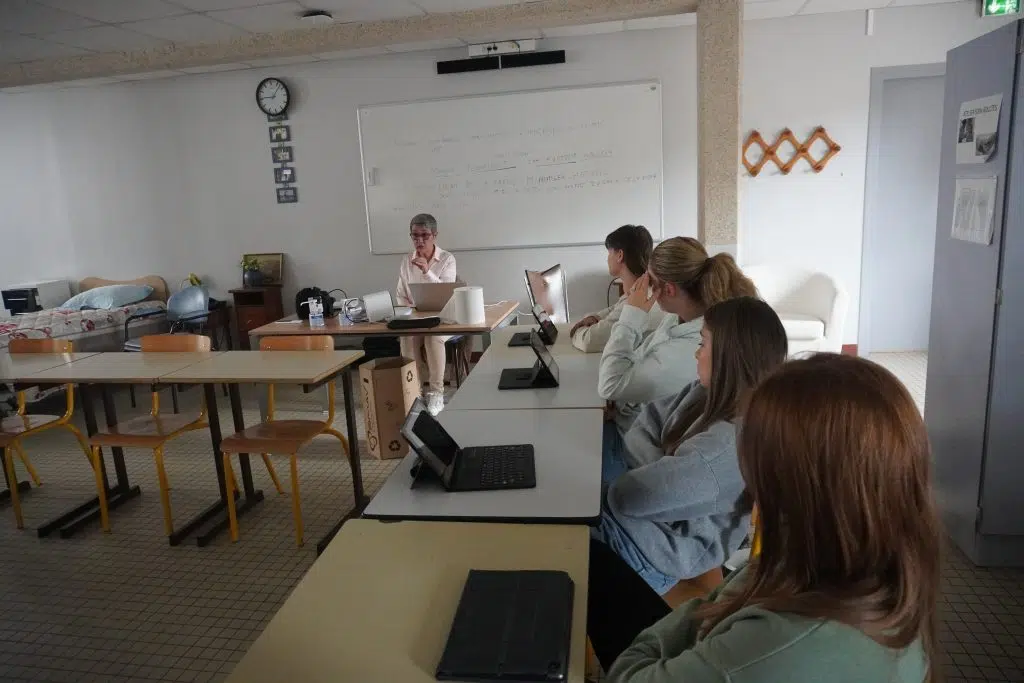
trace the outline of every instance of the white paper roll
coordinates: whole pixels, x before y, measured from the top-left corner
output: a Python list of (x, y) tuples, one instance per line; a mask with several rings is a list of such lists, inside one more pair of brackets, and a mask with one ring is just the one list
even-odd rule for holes
[(446, 308), (451, 308), (451, 317), (460, 324), (467, 325), (480, 325), (485, 323), (485, 309), (483, 291), (482, 287), (476, 286), (455, 287), (451, 300)]

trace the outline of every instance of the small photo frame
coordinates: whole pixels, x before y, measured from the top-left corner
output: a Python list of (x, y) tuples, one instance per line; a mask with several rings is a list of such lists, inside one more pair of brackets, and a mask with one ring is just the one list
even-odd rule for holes
[(283, 276), (283, 253), (260, 253), (256, 254), (246, 254), (242, 257), (246, 259), (251, 257), (256, 259), (259, 264), (259, 270), (263, 276), (263, 284), (268, 285), (281, 285)]
[(272, 148), (272, 159), (273, 163), (289, 163), (293, 162), (293, 150), (292, 146), (279, 146)]
[(294, 167), (274, 167), (274, 175), (275, 183), (282, 184), (288, 184), (296, 182), (296, 175)]
[(269, 127), (269, 138), (272, 143), (283, 142), (287, 142), (291, 140), (290, 133), (290, 126), (286, 125), (275, 125)]
[(298, 192), (296, 187), (292, 186), (288, 186), (284, 187), (280, 187), (276, 189), (277, 203), (281, 204), (294, 203), (298, 203)]
[(271, 114), (267, 114), (267, 120), (272, 123), (275, 122), (285, 121), (289, 119), (287, 113), (283, 113), (276, 115)]

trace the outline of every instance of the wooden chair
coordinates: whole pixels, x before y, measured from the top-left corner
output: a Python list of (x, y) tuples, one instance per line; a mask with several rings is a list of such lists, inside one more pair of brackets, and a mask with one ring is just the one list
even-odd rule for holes
[[(101, 447), (121, 447), (148, 448), (153, 450), (157, 472), (164, 518), (165, 533), (169, 536), (174, 532), (169, 493), (169, 487), (164, 464), (164, 447), (167, 442), (187, 432), (207, 428), (205, 398), (197, 416), (177, 414), (160, 415), (160, 394), (154, 390), (152, 394), (151, 410), (149, 414), (126, 420), (96, 434), (89, 439), (94, 458), (98, 458)], [(211, 350), (211, 340), (208, 336), (186, 334), (144, 336), (140, 339), (141, 353), (174, 352), (201, 352)], [(101, 523), (104, 530), (109, 532), (109, 520), (104, 492), (100, 490)]]
[[(36, 486), (40, 486), (41, 482), (37, 472), (22, 447), (21, 442), (24, 438), (56, 428), (66, 429), (74, 436), (94, 471), (98, 487), (102, 487), (102, 470), (89, 447), (82, 433), (71, 421), (74, 410), (74, 384), (65, 384), (66, 409), (63, 415), (27, 414), (25, 392), (18, 392), (17, 398), (18, 404), (16, 415), (0, 420), (0, 446), (5, 449), (4, 466), (9, 482), (9, 490), (18, 528), (23, 529), (23, 519), (14, 464), (14, 453), (21, 460)], [(10, 340), (9, 350), (11, 354), (45, 354), (72, 353), (73, 342), (57, 339), (19, 339)]]
[[(297, 545), (301, 547), (303, 543), (303, 525), (297, 463), (298, 451), (320, 434), (328, 434), (337, 438), (346, 457), (350, 457), (349, 445), (346, 438), (331, 426), (335, 416), (335, 386), (332, 381), (328, 385), (328, 415), (326, 420), (275, 420), (274, 384), (269, 385), (267, 391), (267, 418), (265, 422), (237, 433), (223, 440), (221, 446), (224, 462), (226, 495), (231, 537), (233, 542), (238, 540), (239, 532), (233, 492), (238, 488), (231, 461), (232, 454), (260, 452), (272, 473), (267, 454), (287, 454), (290, 458), (290, 465), (293, 513)], [(333, 339), (329, 336), (318, 335), (314, 336), (295, 336), (263, 337), (260, 344), (260, 351), (333, 351)]]

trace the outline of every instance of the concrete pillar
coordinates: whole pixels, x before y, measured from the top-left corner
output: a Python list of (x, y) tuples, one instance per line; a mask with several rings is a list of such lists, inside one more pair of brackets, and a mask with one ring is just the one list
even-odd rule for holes
[(699, 72), (698, 223), (699, 239), (712, 251), (726, 251), (737, 255), (740, 202), (738, 173), (741, 143), (740, 119), (742, 56), (743, 0), (700, 0), (698, 7), (697, 51)]

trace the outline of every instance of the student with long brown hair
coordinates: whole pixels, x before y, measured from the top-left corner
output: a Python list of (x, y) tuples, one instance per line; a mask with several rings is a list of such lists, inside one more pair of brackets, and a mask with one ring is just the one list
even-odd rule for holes
[(672, 612), (616, 555), (592, 542), (588, 607), (588, 635), (611, 683), (802, 683), (806, 681), (932, 683), (939, 680), (935, 627), (940, 575), (941, 533), (931, 494), (929, 448), (923, 420), (907, 390), (890, 372), (866, 360), (826, 353), (787, 363), (753, 391), (745, 411), (738, 447), (740, 467), (759, 514), (760, 554), (705, 600), (692, 600)]
[(708, 308), (703, 317), (701, 343), (695, 354), (698, 379), (674, 396), (646, 404), (625, 438), (626, 447), (622, 463), (606, 463), (604, 475), (611, 480), (602, 508), (601, 519), (591, 536), (613, 548), (658, 594), (665, 594), (682, 579), (691, 579), (721, 566), (745, 539), (749, 528), (750, 505), (743, 497), (744, 488), (736, 453), (736, 432), (742, 401), (758, 382), (786, 361), (787, 335), (776, 313), (764, 302), (751, 296), (727, 300)]

